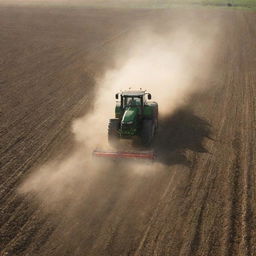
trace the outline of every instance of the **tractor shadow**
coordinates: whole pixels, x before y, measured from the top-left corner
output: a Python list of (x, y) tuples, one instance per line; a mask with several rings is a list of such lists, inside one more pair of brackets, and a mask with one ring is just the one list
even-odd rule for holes
[(172, 115), (160, 118), (159, 123), (158, 131), (153, 144), (153, 149), (157, 152), (157, 156), (158, 162), (169, 165), (178, 164), (189, 166), (192, 165), (186, 155), (186, 151), (188, 150), (201, 153), (208, 153), (207, 149), (203, 146), (204, 139), (207, 138), (212, 140), (211, 135), (211, 125), (205, 120), (199, 117), (193, 113), (193, 111), (186, 108), (178, 110), (174, 113)]

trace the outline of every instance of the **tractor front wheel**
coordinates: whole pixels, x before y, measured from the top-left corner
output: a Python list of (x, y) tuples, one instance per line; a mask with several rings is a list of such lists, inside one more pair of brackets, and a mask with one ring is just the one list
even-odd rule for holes
[(119, 138), (119, 131), (118, 133), (119, 127), (119, 119), (111, 119), (109, 120), (108, 131), (108, 142), (113, 145), (115, 145), (117, 142)]
[(141, 139), (142, 137), (142, 142), (144, 146), (150, 146), (150, 144), (151, 144), (154, 137), (155, 131), (155, 125), (153, 121), (154, 120), (144, 120), (143, 123), (142, 132)]

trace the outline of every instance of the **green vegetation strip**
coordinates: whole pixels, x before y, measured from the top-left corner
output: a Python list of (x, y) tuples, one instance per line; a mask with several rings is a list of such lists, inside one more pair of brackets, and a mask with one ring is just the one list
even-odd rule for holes
[(256, 0), (178, 0), (129, 0), (95, 0), (92, 2), (87, 2), (85, 5), (93, 7), (109, 7), (114, 8), (112, 7), (121, 8), (148, 8), (152, 9), (157, 8), (171, 8), (181, 6), (197, 6), (220, 7), (224, 7), (244, 9), (256, 9)]
[(32, 5), (39, 6), (37, 5), (44, 6), (63, 6), (78, 7), (85, 6), (83, 7), (104, 8), (131, 8), (160, 9), (164, 8), (187, 7), (219, 7), (232, 9), (234, 8), (239, 9), (256, 10), (256, 0), (97, 0), (75, 1), (63, 0), (58, 3), (55, 1), (51, 2), (47, 1), (43, 2), (35, 0), (31, 0), (26, 4), (24, 3), (20, 5), (28, 5), (28, 6)]

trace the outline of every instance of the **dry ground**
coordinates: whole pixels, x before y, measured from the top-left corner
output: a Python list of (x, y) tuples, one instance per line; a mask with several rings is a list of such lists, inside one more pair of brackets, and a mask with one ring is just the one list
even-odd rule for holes
[[(31, 195), (21, 196), (16, 193), (17, 187), (33, 169), (53, 157), (64, 147), (69, 151), (72, 147), (72, 138), (69, 128), (72, 120), (86, 112), (95, 98), (94, 91), (95, 77), (111, 64), (111, 49), (128, 29), (135, 29), (138, 22), (148, 20), (157, 27), (161, 24), (172, 23), (173, 17), (189, 17), (190, 9), (159, 10), (151, 11), (120, 10), (15, 8), (1, 7), (0, 12), (0, 134), (1, 194), (0, 243), (1, 255), (174, 255), (256, 255), (256, 206), (255, 181), (256, 103), (256, 17), (254, 12), (202, 9), (195, 11), (203, 23), (208, 19), (221, 18), (222, 35), (213, 70), (208, 80), (213, 86), (210, 92), (194, 96), (189, 107), (179, 110), (173, 115), (161, 120), (159, 133), (155, 146), (159, 153), (159, 160), (170, 167), (157, 175), (143, 177), (130, 175), (125, 171), (103, 174), (97, 179), (86, 200), (80, 202), (81, 206), (71, 219), (58, 211), (45, 213)], [(128, 189), (133, 183), (133, 190)], [(183, 20), (175, 19), (177, 23)]]

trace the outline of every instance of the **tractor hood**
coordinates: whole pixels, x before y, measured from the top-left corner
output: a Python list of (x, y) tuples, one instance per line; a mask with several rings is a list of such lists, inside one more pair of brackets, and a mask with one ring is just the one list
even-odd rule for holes
[(124, 124), (133, 124), (131, 123), (135, 122), (138, 112), (139, 111), (137, 107), (128, 107), (125, 111), (123, 115), (122, 122)]

